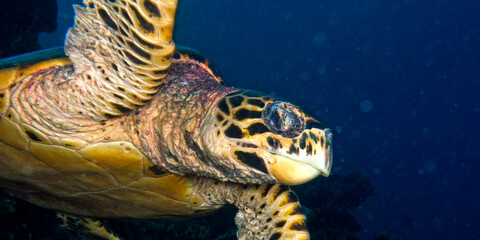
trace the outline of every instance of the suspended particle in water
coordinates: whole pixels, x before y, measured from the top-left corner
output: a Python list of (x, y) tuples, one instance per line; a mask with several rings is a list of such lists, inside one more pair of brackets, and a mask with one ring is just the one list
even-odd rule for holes
[(290, 20), (292, 18), (292, 14), (290, 13), (286, 13), (284, 16), (284, 17), (286, 20)]
[(341, 133), (342, 131), (342, 127), (337, 125), (335, 128), (335, 130), (337, 133)]
[(314, 36), (314, 42), (319, 45), (322, 45), (326, 40), (326, 35), (323, 33), (320, 32), (318, 33)]
[(432, 221), (432, 225), (434, 225), (436, 227), (440, 227), (442, 225), (443, 221), (440, 217), (436, 216)]
[(369, 100), (363, 100), (360, 104), (361, 111), (366, 113), (371, 111), (373, 107), (373, 105), (371, 101)]
[(310, 79), (310, 75), (306, 72), (304, 72), (300, 74), (300, 79), (302, 82), (306, 82)]
[(399, 169), (403, 169), (407, 166), (407, 162), (405, 161), (400, 161), (396, 163), (396, 168)]
[(425, 173), (426, 172), (431, 172), (435, 171), (437, 164), (435, 162), (431, 161), (427, 161), (424, 166)]
[(317, 73), (321, 75), (325, 74), (326, 72), (326, 66), (324, 65), (322, 65), (317, 68)]

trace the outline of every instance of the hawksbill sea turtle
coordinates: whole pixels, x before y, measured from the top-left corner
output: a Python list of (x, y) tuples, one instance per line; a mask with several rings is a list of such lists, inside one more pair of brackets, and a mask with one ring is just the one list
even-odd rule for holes
[(99, 219), (106, 218), (146, 219), (193, 216), (213, 211), (227, 204), (234, 204), (239, 210), (235, 218), (238, 239), (310, 239), (298, 199), (288, 186), (304, 183), (320, 175), (329, 176), (332, 163), (332, 132), (295, 105), (258, 92), (226, 87), (213, 65), (202, 55), (187, 49), (175, 49), (172, 34), (177, 0), (84, 0), (84, 6), (75, 6), (75, 25), (68, 31), (64, 47), (66, 57), (54, 50), (38, 59), (28, 55), (20, 60), (8, 59), (10, 65), (0, 71), (0, 186), (12, 195), (39, 206), (56, 210), (62, 226), (86, 236), (108, 239), (120, 239), (117, 235), (105, 227)]

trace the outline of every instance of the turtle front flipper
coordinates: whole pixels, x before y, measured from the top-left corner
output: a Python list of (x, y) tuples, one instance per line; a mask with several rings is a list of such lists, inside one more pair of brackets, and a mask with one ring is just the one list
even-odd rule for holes
[(280, 240), (278, 239), (304, 240), (309, 239), (309, 234), (306, 227), (306, 217), (301, 211), (301, 207), (296, 196), (288, 186), (276, 184), (267, 184), (259, 186), (250, 186), (242, 192), (238, 199), (233, 203), (240, 209), (236, 216), (235, 221), (238, 227), (237, 235), (239, 240), (252, 239), (259, 239)]
[(74, 215), (70, 215), (65, 213), (57, 213), (57, 218), (60, 226), (80, 236), (85, 237), (89, 239), (97, 239), (118, 240), (122, 239), (110, 230), (105, 227), (100, 220), (87, 217), (82, 217)]
[(77, 107), (85, 109), (88, 105), (88, 113), (82, 112), (85, 117), (94, 120), (103, 120), (123, 114), (147, 103), (156, 93), (168, 71), (175, 46), (172, 40), (173, 28), (177, 0), (156, 0), (118, 1), (84, 0), (85, 7), (75, 6), (75, 26), (69, 29), (65, 43), (65, 52), (73, 64), (75, 71), (64, 88), (73, 90), (64, 92), (66, 100), (72, 99), (72, 94), (76, 92), (81, 96), (73, 97), (79, 103)]
[[(302, 213), (300, 204), (297, 197), (289, 187), (285, 185), (275, 184), (253, 185), (246, 185), (229, 182), (222, 182), (215, 180), (207, 179), (203, 179), (196, 192), (196, 196), (192, 198), (193, 202), (203, 202), (209, 205), (221, 205), (227, 203), (235, 205), (239, 210), (235, 218), (235, 223), (238, 225), (237, 236), (239, 240), (258, 240), (262, 239), (269, 240), (306, 240), (310, 239), (309, 233), (306, 227), (306, 216)], [(203, 200), (197, 201), (198, 197)]]

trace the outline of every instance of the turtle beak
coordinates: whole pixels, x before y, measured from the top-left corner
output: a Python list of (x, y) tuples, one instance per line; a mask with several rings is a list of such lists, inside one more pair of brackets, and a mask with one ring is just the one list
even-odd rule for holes
[(332, 164), (332, 132), (328, 129), (321, 130), (319, 129), (308, 129), (296, 138), (292, 139), (279, 139), (280, 143), (278, 148), (274, 149), (270, 149), (269, 160), (267, 164), (270, 173), (280, 182), (287, 185), (297, 185), (307, 182), (320, 175), (329, 176)]

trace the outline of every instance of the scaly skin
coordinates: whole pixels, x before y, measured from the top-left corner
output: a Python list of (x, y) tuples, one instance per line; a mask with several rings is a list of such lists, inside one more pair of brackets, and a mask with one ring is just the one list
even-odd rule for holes
[[(160, 0), (114, 1), (85, 0), (86, 8), (77, 7), (76, 23), (67, 36), (65, 49), (69, 59), (58, 59), (29, 66), (20, 66), (0, 72), (0, 156), (0, 184), (15, 195), (40, 206), (56, 209), (67, 213), (97, 217), (116, 217), (149, 218), (191, 215), (214, 210), (226, 204), (234, 204), (240, 210), (236, 218), (239, 239), (309, 239), (305, 227), (305, 216), (299, 212), (299, 204), (295, 196), (287, 187), (279, 185), (256, 185), (266, 183), (301, 184), (321, 174), (328, 176), (331, 166), (331, 132), (295, 105), (255, 92), (224, 87), (205, 61), (180, 54), (172, 57), (174, 49), (172, 32), (177, 0)], [(89, 232), (102, 231), (103, 237), (116, 238), (93, 219), (81, 222)]]
[[(90, 143), (102, 141), (126, 141), (131, 142), (145, 153), (155, 163), (171, 172), (182, 175), (190, 173), (218, 178), (224, 180), (228, 180), (227, 176), (222, 176), (227, 170), (221, 172), (217, 169), (200, 164), (194, 151), (185, 140), (187, 134), (191, 142), (201, 143), (200, 134), (202, 121), (212, 114), (212, 109), (221, 97), (235, 89), (224, 87), (203, 68), (192, 63), (185, 67), (182, 61), (188, 61), (184, 58), (174, 61), (174, 65), (162, 88), (150, 103), (144, 107), (123, 116), (104, 121), (100, 124), (92, 120), (78, 119), (61, 110), (62, 103), (53, 102), (49, 96), (55, 93), (54, 86), (68, 77), (71, 66), (49, 68), (28, 77), (11, 88), (10, 111), (20, 116), (28, 116), (28, 119), (19, 118), (20, 122), (27, 124), (40, 133), (38, 136), (46, 135), (46, 139), (56, 138), (61, 139), (83, 139)], [(229, 164), (228, 169), (241, 168), (240, 164)], [(181, 60), (183, 64), (175, 64)], [(185, 74), (187, 70), (192, 72), (189, 74)], [(194, 66), (196, 69), (186, 69)]]
[[(331, 142), (329, 132), (311, 126), (318, 123), (295, 106), (260, 94), (237, 93), (232, 96), (225, 95), (234, 90), (221, 87), (216, 79), (197, 78), (201, 81), (190, 79), (200, 71), (186, 74), (184, 69), (171, 68), (169, 79), (162, 79), (166, 74), (162, 69), (170, 66), (171, 42), (171, 30), (176, 5), (175, 1), (156, 1), (153, 6), (144, 1), (130, 5), (118, 0), (114, 3), (86, 0), (87, 8), (77, 8), (76, 24), (67, 37), (66, 50), (73, 65), (45, 68), (22, 80), (9, 90), (12, 98), (11, 110), (20, 116), (29, 116), (25, 123), (37, 131), (58, 140), (71, 137), (91, 143), (102, 141), (129, 141), (139, 147), (158, 165), (174, 173), (181, 174), (192, 173), (240, 183), (263, 183), (280, 181), (287, 184), (300, 184), (322, 173), (328, 175), (331, 165)], [(123, 42), (135, 41), (137, 33), (143, 35), (134, 42), (152, 50), (152, 54), (144, 54), (133, 45), (126, 48)], [(134, 52), (151, 60), (141, 63), (128, 56), (130, 63), (119, 60)], [(276, 109), (273, 119), (266, 120), (262, 112), (264, 108)], [(122, 9), (126, 9), (135, 24), (125, 26)], [(160, 40), (158, 47), (150, 46), (149, 41)], [(119, 47), (123, 49), (120, 55), (112, 51)], [(134, 104), (137, 108), (134, 113), (127, 114)], [(184, 80), (173, 80), (175, 75), (182, 76)], [(146, 78), (158, 70), (159, 76)], [(144, 90), (131, 90), (134, 85)], [(125, 112), (123, 116), (113, 118), (121, 112)], [(263, 104), (251, 103), (250, 99)], [(156, 15), (156, 11), (161, 15), (160, 20)], [(149, 102), (142, 108), (143, 101)], [(116, 6), (122, 14), (117, 13)], [(88, 30), (92, 35), (84, 33)], [(107, 40), (112, 38), (113, 44)]]
[(69, 106), (62, 106), (63, 111), (74, 117), (81, 119), (89, 119), (98, 121), (121, 115), (130, 110), (143, 106), (155, 95), (161, 85), (171, 63), (171, 56), (174, 52), (175, 46), (172, 40), (174, 18), (177, 4), (176, 0), (153, 1), (149, 0), (135, 1), (112, 1), (84, 0), (85, 7), (76, 6), (75, 26), (68, 31), (65, 44), (65, 52), (74, 64), (75, 70), (67, 80), (56, 87), (60, 88), (51, 97)]
[[(200, 65), (183, 56), (179, 59), (174, 59), (171, 71), (162, 89), (148, 105), (124, 116), (108, 120), (100, 124), (85, 120), (81, 122), (71, 121), (68, 129), (54, 131), (45, 127), (53, 125), (50, 121), (55, 113), (48, 112), (49, 108), (43, 107), (41, 112), (37, 106), (46, 106), (46, 91), (42, 88), (48, 85), (52, 76), (57, 76), (70, 67), (53, 67), (36, 76), (43, 79), (39, 82), (33, 75), (11, 88), (9, 113), (22, 116), (28, 114), (29, 119), (19, 118), (18, 120), (28, 125), (35, 135), (52, 143), (52, 139), (87, 139), (90, 143), (106, 141), (127, 141), (132, 143), (158, 165), (171, 172), (177, 172), (181, 175), (188, 173), (206, 177), (192, 178), (194, 188), (191, 201), (206, 209), (215, 209), (225, 204), (235, 204), (240, 210), (236, 217), (239, 239), (261, 239), (262, 235), (274, 239), (309, 239), (305, 226), (305, 216), (299, 212), (299, 205), (293, 193), (282, 185), (261, 185), (263, 186), (237, 184), (229, 181), (253, 183), (275, 182), (268, 176), (262, 175), (254, 169), (249, 169), (239, 161), (226, 161), (229, 159), (217, 159), (218, 168), (203, 164), (202, 155), (191, 145), (194, 141), (207, 155), (208, 151), (201, 144), (204, 140), (201, 134), (202, 126), (213, 119), (218, 103), (227, 93), (237, 91), (232, 88), (225, 88)], [(231, 175), (234, 170), (244, 168), (245, 175)], [(25, 104), (26, 96), (30, 96), (29, 100), (38, 104)], [(254, 178), (249, 177), (249, 174), (256, 174)], [(55, 207), (43, 202), (44, 206)], [(190, 139), (190, 143), (184, 139)]]
[[(203, 68), (194, 62), (183, 57), (179, 60), (175, 60), (165, 81), (163, 87), (151, 102), (144, 108), (138, 109), (132, 116), (132, 121), (136, 122), (135, 127), (141, 143), (141, 147), (156, 164), (172, 172), (182, 175), (192, 172), (196, 175), (213, 177), (223, 180), (227, 180), (223, 172), (200, 163), (195, 151), (185, 139), (189, 139), (197, 143), (201, 142), (200, 136), (202, 121), (212, 114), (212, 110), (216, 105), (218, 100), (233, 89), (224, 87)], [(176, 64), (177, 61), (186, 61), (186, 64)], [(233, 163), (229, 167), (227, 162), (226, 168), (234, 169)]]
[(206, 204), (223, 204), (227, 203), (235, 205), (239, 210), (236, 216), (235, 221), (238, 227), (237, 234), (239, 240), (262, 239), (276, 240), (280, 239), (303, 240), (309, 239), (309, 234), (306, 227), (306, 216), (301, 212), (301, 207), (295, 194), (287, 186), (278, 184), (248, 185), (223, 182), (205, 178), (199, 178), (194, 191), (197, 196)]

